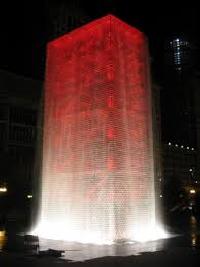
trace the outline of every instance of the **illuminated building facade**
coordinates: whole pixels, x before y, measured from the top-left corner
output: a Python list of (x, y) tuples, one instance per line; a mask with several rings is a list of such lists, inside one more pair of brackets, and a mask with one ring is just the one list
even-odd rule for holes
[(165, 60), (167, 65), (171, 66), (179, 73), (180, 73), (189, 69), (193, 64), (194, 59), (193, 58), (194, 50), (191, 43), (185, 38), (183, 37), (177, 37), (170, 40), (166, 41), (165, 46)]
[(35, 232), (39, 235), (47, 238), (94, 243), (108, 243), (118, 240), (150, 240), (158, 237), (161, 233), (157, 227), (156, 216), (156, 199), (154, 179), (153, 137), (152, 128), (152, 112), (147, 41), (144, 35), (136, 29), (127, 25), (113, 16), (108, 15), (61, 37), (56, 39), (48, 44), (46, 74), (44, 132), (41, 207), (38, 225)]

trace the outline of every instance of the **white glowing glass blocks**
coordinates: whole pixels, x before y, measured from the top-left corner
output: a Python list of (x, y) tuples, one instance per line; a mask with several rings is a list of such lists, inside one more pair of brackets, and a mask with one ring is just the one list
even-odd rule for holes
[(149, 77), (148, 49), (146, 40), (144, 35), (136, 29), (129, 26), (113, 16), (108, 15), (59, 38), (48, 44), (46, 72), (45, 97), (45, 110), (43, 156), (41, 209), (39, 221), (36, 233), (43, 237), (90, 243), (110, 243), (116, 240), (145, 240), (158, 238), (162, 231), (156, 227), (153, 148), (151, 99)]

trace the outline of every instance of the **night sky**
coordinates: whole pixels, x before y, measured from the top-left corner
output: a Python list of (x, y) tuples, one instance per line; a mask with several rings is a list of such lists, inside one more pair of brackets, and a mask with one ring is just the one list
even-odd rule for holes
[[(42, 0), (38, 1), (13, 1), (7, 4), (1, 5), (0, 16), (1, 39), (0, 46), (0, 68), (30, 77), (38, 79), (43, 79), (45, 60), (45, 48), (48, 38), (47, 34), (48, 30), (47, 15), (49, 7), (53, 1)], [(163, 50), (163, 41), (168, 37), (178, 34), (183, 34), (197, 43), (199, 42), (199, 32), (198, 25), (200, 25), (198, 15), (198, 9), (197, 4), (190, 5), (182, 1), (180, 5), (167, 2), (158, 4), (146, 3), (146, 1), (142, 1), (142, 4), (135, 4), (133, 0), (95, 0), (97, 1), (82, 0), (81, 5), (90, 17), (99, 17), (108, 13), (113, 13), (122, 19), (143, 31), (148, 36), (151, 55), (158, 64), (162, 64)], [(65, 0), (57, 0), (57, 5)]]

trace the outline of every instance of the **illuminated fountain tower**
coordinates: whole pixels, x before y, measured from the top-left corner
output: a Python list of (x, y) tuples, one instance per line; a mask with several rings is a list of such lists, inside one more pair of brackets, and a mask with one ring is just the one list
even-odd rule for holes
[(162, 233), (157, 225), (156, 216), (152, 127), (152, 114), (149, 72), (149, 59), (147, 43), (145, 36), (135, 28), (129, 26), (112, 15), (108, 15), (59, 38), (48, 44), (46, 72), (45, 95), (45, 110), (43, 156), (41, 209), (38, 226), (35, 233), (45, 238), (94, 243), (110, 243), (117, 240), (150, 240), (160, 237)]

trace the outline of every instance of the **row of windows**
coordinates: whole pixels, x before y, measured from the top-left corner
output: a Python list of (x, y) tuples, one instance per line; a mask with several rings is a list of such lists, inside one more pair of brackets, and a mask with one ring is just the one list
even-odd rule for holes
[(0, 143), (2, 143), (2, 144), (7, 140), (8, 144), (9, 142), (13, 143), (12, 142), (20, 144), (33, 144), (36, 139), (36, 127), (32, 126), (25, 126), (11, 125), (8, 127), (7, 123), (3, 122), (0, 122)]
[(8, 121), (11, 123), (15, 123), (27, 125), (36, 125), (37, 117), (37, 112), (34, 110), (26, 109), (18, 107), (9, 107), (5, 105), (0, 105), (0, 121), (10, 120)]
[(16, 107), (12, 107), (11, 109), (10, 107), (10, 111), (9, 118), (11, 123), (16, 123), (28, 125), (36, 125), (36, 121), (37, 117), (36, 111), (20, 108)]
[(11, 142), (15, 142), (23, 144), (31, 144), (35, 141), (36, 137), (36, 129), (32, 127), (25, 127), (15, 126), (11, 126), (9, 129), (9, 141)]
[(8, 149), (9, 155), (13, 157), (19, 158), (21, 157), (23, 161), (26, 157), (27, 161), (28, 161), (32, 159), (34, 153), (34, 149), (31, 147), (23, 147), (12, 145), (10, 145)]
[(178, 38), (170, 42), (170, 46), (176, 48), (181, 46), (182, 47), (188, 47), (189, 46), (189, 42), (182, 40)]

